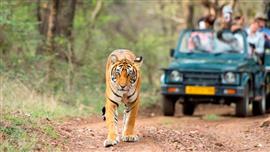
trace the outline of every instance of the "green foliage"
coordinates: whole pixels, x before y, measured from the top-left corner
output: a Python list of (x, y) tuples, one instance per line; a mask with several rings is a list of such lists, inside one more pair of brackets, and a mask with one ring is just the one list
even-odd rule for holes
[[(14, 115), (5, 115), (4, 114), (3, 119), (11, 122), (13, 126), (20, 126), (27, 123), (31, 123), (30, 122), (26, 122), (28, 121), (24, 119), (19, 117), (15, 117)], [(13, 129), (15, 128), (10, 128)]]
[(59, 136), (57, 132), (55, 130), (51, 125), (44, 125), (46, 126), (42, 126), (42, 129), (45, 133), (46, 134), (52, 138), (55, 139), (57, 139)]
[(6, 127), (0, 126), (0, 131), (5, 134), (8, 135), (12, 138), (14, 138), (18, 140), (20, 137), (25, 135), (25, 132), (22, 132), (24, 131), (17, 127)]

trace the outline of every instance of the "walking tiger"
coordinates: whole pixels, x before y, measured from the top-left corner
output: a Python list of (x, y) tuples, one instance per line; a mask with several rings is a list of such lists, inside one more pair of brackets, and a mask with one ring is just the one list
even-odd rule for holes
[(109, 56), (107, 60), (106, 69), (106, 101), (105, 106), (102, 111), (103, 111), (104, 120), (106, 121), (106, 125), (108, 129), (108, 134), (107, 138), (104, 142), (104, 146), (107, 147), (115, 145), (119, 142), (118, 129), (117, 130), (118, 115), (117, 108), (122, 102), (125, 106), (123, 122), (122, 141), (127, 142), (133, 142), (138, 141), (139, 137), (134, 133), (135, 119), (136, 119), (139, 106), (140, 98), (141, 76), (140, 68), (143, 61), (143, 57), (137, 57), (129, 50), (123, 49), (119, 49), (112, 52)]

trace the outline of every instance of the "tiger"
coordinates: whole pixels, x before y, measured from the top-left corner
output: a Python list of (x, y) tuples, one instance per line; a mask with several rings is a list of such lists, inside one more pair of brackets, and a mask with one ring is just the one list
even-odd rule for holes
[(106, 122), (106, 126), (108, 130), (107, 138), (104, 142), (104, 146), (107, 147), (113, 146), (119, 143), (120, 139), (118, 135), (118, 130), (117, 126), (118, 120), (118, 114), (117, 109), (121, 103), (125, 105), (123, 120), (122, 141), (127, 142), (135, 142), (139, 140), (139, 136), (134, 133), (135, 120), (137, 116), (140, 100), (141, 75), (140, 68), (143, 61), (143, 57), (136, 57), (132, 51), (125, 49), (117, 49), (112, 52), (109, 56), (107, 60), (106, 69), (106, 84), (105, 99), (106, 97), (105, 105), (102, 110), (104, 119)]

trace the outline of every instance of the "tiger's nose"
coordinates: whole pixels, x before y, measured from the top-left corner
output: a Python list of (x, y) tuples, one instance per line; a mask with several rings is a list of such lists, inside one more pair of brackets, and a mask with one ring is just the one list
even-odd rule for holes
[(121, 89), (124, 89), (126, 87), (121, 85), (120, 84)]

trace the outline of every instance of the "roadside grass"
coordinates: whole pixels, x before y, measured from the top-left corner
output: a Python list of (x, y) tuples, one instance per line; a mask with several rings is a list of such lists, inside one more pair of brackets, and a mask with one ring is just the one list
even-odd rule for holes
[[(0, 147), (0, 151), (40, 151), (40, 150), (44, 151), (48, 151), (52, 149), (57, 150), (61, 150), (61, 142), (60, 138), (53, 125), (48, 122), (32, 117), (25, 113), (21, 111), (9, 112), (5, 111), (1, 111), (0, 116), (1, 114), (0, 125), (0, 140), (1, 142)], [(53, 144), (57, 142), (59, 144)]]
[(202, 117), (203, 120), (212, 121), (216, 121), (221, 119), (220, 116), (219, 116), (215, 114), (207, 114)]
[(42, 125), (42, 129), (44, 133), (53, 139), (58, 139), (59, 137), (59, 133), (58, 135), (57, 131), (53, 128), (54, 127), (48, 124), (47, 124), (43, 126)]
[[(0, 96), (1, 102), (1, 109), (5, 109), (8, 111), (16, 111), (19, 109), (32, 117), (37, 118), (48, 118), (50, 119), (63, 117), (68, 116), (87, 116), (92, 114), (96, 112), (96, 107), (84, 105), (76, 100), (73, 104), (69, 103), (61, 102), (61, 99), (63, 99), (63, 94), (50, 94), (40, 93), (33, 89), (32, 89), (23, 83), (18, 79), (12, 79), (5, 77), (0, 77), (1, 85), (1, 92)], [(68, 98), (72, 99), (69, 94), (67, 97)]]
[(55, 128), (54, 124), (51, 123), (51, 120), (59, 120), (63, 117), (87, 116), (92, 115), (95, 111), (90, 106), (70, 105), (59, 101), (59, 97), (51, 95), (47, 95), (39, 93), (34, 90), (29, 88), (25, 85), (18, 79), (12, 79), (5, 77), (0, 77), (1, 86), (0, 91), (0, 151), (60, 151), (63, 140)]

